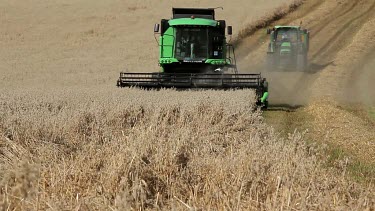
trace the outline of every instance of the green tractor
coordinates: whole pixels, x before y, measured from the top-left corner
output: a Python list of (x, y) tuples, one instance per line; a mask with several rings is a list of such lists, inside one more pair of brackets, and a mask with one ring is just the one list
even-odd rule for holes
[(267, 56), (267, 66), (269, 70), (281, 69), (282, 70), (289, 70), (306, 71), (308, 64), (309, 38), (309, 32), (305, 29), (303, 29), (299, 26), (276, 26), (271, 29), (267, 29), (267, 32), (270, 36), (270, 42), (268, 47)]
[(164, 88), (189, 89), (195, 88), (212, 89), (237, 89), (248, 88), (255, 89), (258, 97), (258, 103), (263, 106), (267, 106), (268, 90), (268, 84), (265, 78), (261, 77), (261, 74), (238, 74), (235, 55), (233, 46), (228, 43), (227, 36), (232, 35), (232, 26), (226, 26), (225, 20), (215, 20), (215, 8), (172, 8), (173, 15), (172, 19), (162, 19), (160, 24), (155, 24), (154, 29), (154, 35), (159, 34), (160, 37), (158, 41), (159, 49), (159, 59), (158, 63), (161, 68), (160, 72), (146, 73), (137, 73), (121, 72), (116, 86), (123, 87)]

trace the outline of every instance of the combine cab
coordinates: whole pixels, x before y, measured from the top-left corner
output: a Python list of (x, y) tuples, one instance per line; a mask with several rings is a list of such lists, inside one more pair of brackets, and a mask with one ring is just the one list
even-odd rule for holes
[(309, 32), (305, 29), (301, 29), (300, 26), (277, 26), (272, 29), (267, 29), (267, 34), (270, 34), (270, 41), (267, 54), (267, 66), (269, 70), (289, 70), (306, 71), (308, 63), (309, 38)]
[(235, 55), (233, 46), (228, 43), (226, 37), (226, 30), (228, 35), (232, 35), (232, 26), (226, 26), (225, 20), (215, 20), (215, 9), (187, 8), (173, 8), (173, 18), (169, 20), (162, 19), (160, 24), (155, 24), (154, 29), (154, 34), (160, 34), (159, 43), (159, 65), (162, 71), (155, 73), (129, 73), (121, 72), (117, 84), (120, 87), (131, 87), (133, 86), (147, 88), (168, 88), (185, 89), (196, 88), (219, 89), (240, 89), (247, 88), (256, 89), (259, 101), (262, 106), (267, 106), (268, 86), (266, 80), (259, 74), (239, 74), (237, 70)]

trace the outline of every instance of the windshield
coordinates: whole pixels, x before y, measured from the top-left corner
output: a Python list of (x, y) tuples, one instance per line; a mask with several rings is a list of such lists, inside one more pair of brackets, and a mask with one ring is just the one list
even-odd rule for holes
[(191, 28), (177, 28), (176, 35), (176, 43), (175, 54), (177, 59), (191, 60), (195, 60), (206, 59), (208, 56), (208, 28), (195, 28), (189, 27)]
[(297, 30), (293, 28), (282, 28), (278, 30), (277, 29), (276, 40), (278, 41), (282, 41), (287, 40), (291, 42), (296, 42), (298, 41), (298, 37)]

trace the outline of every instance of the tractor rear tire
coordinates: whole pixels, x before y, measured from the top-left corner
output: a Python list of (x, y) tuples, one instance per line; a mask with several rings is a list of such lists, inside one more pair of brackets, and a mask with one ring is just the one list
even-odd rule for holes
[(297, 54), (297, 70), (301, 72), (305, 72), (306, 71), (307, 63), (307, 56), (303, 54), (299, 54), (298, 56)]

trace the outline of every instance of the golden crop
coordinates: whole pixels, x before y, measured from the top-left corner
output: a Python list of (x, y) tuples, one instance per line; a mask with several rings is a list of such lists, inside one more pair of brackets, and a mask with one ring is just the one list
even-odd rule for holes
[(91, 93), (83, 91), (57, 91), (49, 93), (34, 91), (4, 92), (0, 94), (0, 144), (0, 206), (2, 210), (119, 210), (190, 209), (195, 210), (300, 209), (331, 209), (345, 207), (360, 209), (374, 205), (369, 199), (374, 194), (346, 180), (345, 175), (337, 176), (327, 171), (316, 157), (319, 150), (306, 144), (299, 133), (291, 134), (288, 140), (281, 139), (269, 126), (265, 125), (259, 111), (254, 108), (254, 94), (251, 90), (228, 91), (178, 91), (174, 90), (146, 91), (135, 89), (122, 89), (114, 92), (100, 91)]

